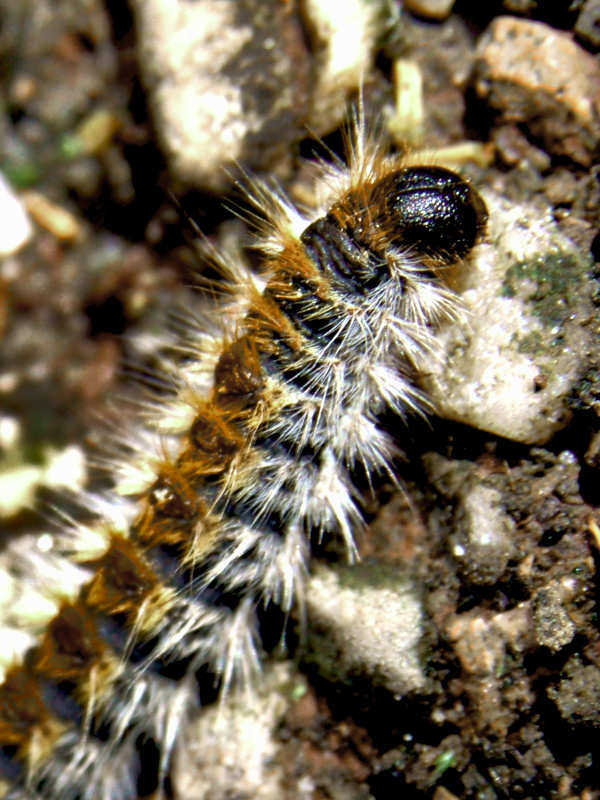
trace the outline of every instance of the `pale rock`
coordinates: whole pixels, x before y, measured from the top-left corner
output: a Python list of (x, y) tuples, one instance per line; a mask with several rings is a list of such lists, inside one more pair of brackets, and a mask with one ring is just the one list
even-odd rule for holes
[(589, 261), (559, 229), (548, 212), (544, 213), (536, 206), (511, 202), (487, 190), (483, 193), (490, 214), (485, 244), (480, 245), (464, 268), (456, 286), (466, 311), (462, 322), (444, 327), (436, 336), (443, 355), (431, 367), (422, 381), (439, 415), (514, 440), (531, 444), (543, 444), (571, 418), (567, 403), (572, 388), (584, 372), (597, 335), (588, 282)]
[(600, 68), (597, 59), (576, 43), (570, 35), (543, 23), (509, 16), (500, 16), (495, 18), (480, 39), (477, 47), (474, 74), (474, 83), (477, 94), (508, 123), (528, 128), (534, 140), (542, 140), (548, 152), (566, 156), (586, 166), (593, 164), (600, 146)]
[(356, 675), (363, 675), (382, 685), (395, 694), (402, 695), (424, 689), (426, 681), (421, 660), (420, 647), (423, 635), (424, 614), (419, 594), (411, 580), (399, 570), (378, 565), (361, 564), (355, 566), (333, 569), (320, 566), (310, 578), (306, 592), (310, 645), (321, 673), (334, 681), (345, 681)]
[(176, 797), (188, 800), (227, 800), (234, 797), (251, 797), (257, 800), (279, 800), (283, 795), (283, 769), (276, 761), (279, 744), (275, 735), (277, 727), (291, 703), (284, 690), (290, 679), (289, 665), (280, 664), (267, 668), (261, 678), (259, 690), (250, 689), (230, 694), (220, 703), (203, 710), (189, 724), (184, 738), (185, 746), (178, 748), (174, 759), (173, 780)]
[(289, 144), (301, 138), (307, 105), (309, 59), (299, 21), (280, 0), (206, 0), (191, 3), (184, 0), (134, 0), (133, 6), (138, 34), (138, 48), (142, 77), (146, 86), (158, 137), (172, 172), (183, 183), (218, 192), (227, 188), (240, 163), (254, 170), (275, 167), (288, 157)]
[(0, 172), (0, 218), (2, 222), (0, 226), (0, 257), (13, 255), (21, 249), (31, 238), (33, 230), (26, 208), (2, 174)]

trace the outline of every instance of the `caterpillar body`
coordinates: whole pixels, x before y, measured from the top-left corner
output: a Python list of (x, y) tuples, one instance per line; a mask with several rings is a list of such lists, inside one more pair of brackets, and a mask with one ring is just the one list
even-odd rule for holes
[[(387, 408), (401, 416), (428, 409), (417, 380), (436, 351), (435, 326), (458, 315), (460, 307), (446, 280), (452, 266), (466, 257), (482, 235), (487, 217), (484, 202), (468, 182), (442, 167), (408, 165), (384, 155), (361, 121), (355, 121), (349, 137), (348, 164), (322, 165), (325, 198), (311, 217), (298, 212), (280, 193), (258, 184), (253, 197), (266, 219), (261, 245), (267, 278), (262, 292), (248, 279), (244, 284), (246, 313), (227, 334), (200, 337), (179, 377), (176, 406), (186, 409), (162, 454), (137, 453), (140, 477), (97, 505), (111, 510), (73, 528), (75, 537), (101, 539), (101, 550), (87, 557), (88, 578), (76, 596), (63, 600), (38, 643), (7, 670), (0, 692), (0, 796), (13, 800), (130, 800), (136, 797), (136, 742), (144, 734), (161, 743), (160, 778), (164, 778), (183, 719), (198, 704), (198, 672), (212, 672), (224, 690), (248, 679), (261, 660), (257, 608), (274, 604), (287, 614), (300, 601), (313, 538), (340, 537), (353, 558), (355, 534), (362, 524), (359, 494), (352, 481), (354, 471), (392, 473), (395, 439), (378, 425), (378, 416)], [(170, 427), (159, 418), (160, 431)]]

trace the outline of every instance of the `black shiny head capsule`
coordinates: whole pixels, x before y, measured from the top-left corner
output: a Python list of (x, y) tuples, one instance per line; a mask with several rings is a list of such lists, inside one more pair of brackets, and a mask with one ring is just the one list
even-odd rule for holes
[(387, 175), (366, 188), (362, 187), (350, 191), (346, 197), (326, 215), (309, 225), (300, 238), (311, 260), (338, 284), (338, 288), (366, 294), (390, 274), (387, 259), (394, 248), (430, 267), (446, 266), (461, 260), (474, 246), (485, 228), (487, 212), (484, 202), (470, 184), (452, 171), (439, 167), (418, 166), (402, 168)]
[(380, 230), (383, 238), (391, 245), (406, 248), (415, 256), (424, 256), (438, 264), (449, 264), (466, 256), (482, 234), (487, 220), (487, 210), (480, 196), (469, 183), (452, 171), (439, 167), (414, 166), (401, 169), (384, 177), (373, 186), (371, 194), (371, 223)]

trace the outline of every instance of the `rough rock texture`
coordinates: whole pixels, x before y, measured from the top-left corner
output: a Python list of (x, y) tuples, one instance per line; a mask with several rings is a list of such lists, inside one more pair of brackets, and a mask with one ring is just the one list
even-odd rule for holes
[(288, 5), (275, 0), (206, 0), (200, 3), (190, 3), (183, 0), (136, 0), (133, 5), (137, 19), (140, 63), (154, 116), (154, 122), (172, 172), (183, 183), (214, 191), (223, 190), (231, 180), (225, 170), (235, 171), (236, 164), (241, 163), (255, 170), (285, 163), (290, 143), (299, 139), (307, 109), (308, 56), (293, 3)]
[(535, 639), (539, 645), (547, 647), (554, 652), (558, 652), (572, 641), (576, 631), (576, 627), (565, 608), (564, 602), (568, 595), (568, 586), (566, 592), (558, 584), (551, 584), (538, 590), (532, 600), (532, 607)]
[(558, 687), (551, 687), (548, 692), (549, 696), (555, 703), (561, 715), (564, 719), (573, 723), (582, 723), (598, 727), (598, 719), (600, 715), (600, 667), (593, 665), (584, 666), (578, 656), (573, 656), (565, 666), (564, 673), (565, 677), (559, 682)]
[(505, 570), (508, 560), (514, 553), (513, 535), (515, 526), (513, 521), (503, 508), (501, 493), (494, 489), (483, 486), (477, 482), (467, 481), (458, 492), (459, 503), (454, 522), (455, 532), (451, 540), (454, 555), (458, 562), (464, 559), (464, 571), (467, 578), (473, 582), (483, 585), (493, 585)]
[(356, 567), (341, 568), (336, 571), (321, 568), (311, 577), (307, 590), (307, 610), (311, 622), (309, 638), (314, 653), (312, 657), (318, 661), (320, 674), (328, 674), (333, 681), (350, 681), (353, 674), (369, 675), (373, 681), (400, 695), (425, 688), (425, 677), (421, 661), (420, 648), (423, 631), (423, 614), (419, 596), (410, 578), (400, 571), (366, 563)]
[(568, 34), (560, 32), (542, 23), (508, 17), (497, 17), (478, 43), (475, 73), (475, 88), (480, 97), (507, 122), (525, 123), (533, 139), (541, 139), (549, 152), (566, 156), (583, 165), (590, 165), (600, 145), (600, 68), (594, 58), (574, 42)]
[(539, 207), (510, 203), (487, 191), (485, 195), (490, 215), (486, 240), (458, 280), (458, 287), (467, 313), (462, 324), (448, 327), (439, 334), (445, 354), (424, 381), (439, 415), (521, 442), (543, 443), (569, 421), (568, 398), (575, 384), (584, 374), (598, 334), (600, 321), (591, 304), (588, 280), (589, 260), (558, 230), (549, 213), (543, 214)]
[(275, 738), (275, 730), (289, 705), (284, 690), (290, 678), (290, 669), (284, 664), (279, 664), (264, 672), (260, 687), (229, 696), (221, 703), (203, 711), (189, 724), (187, 736), (189, 747), (180, 747), (176, 759), (175, 797), (179, 800), (228, 800), (233, 797), (278, 800), (282, 795), (282, 770), (274, 761), (279, 744)]

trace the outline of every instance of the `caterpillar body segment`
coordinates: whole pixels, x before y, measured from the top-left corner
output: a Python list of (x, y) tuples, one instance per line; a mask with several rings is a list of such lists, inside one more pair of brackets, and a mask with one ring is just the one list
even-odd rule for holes
[[(374, 140), (355, 122), (347, 165), (323, 166), (323, 206), (311, 217), (303, 216), (279, 194), (257, 185), (254, 202), (267, 213), (261, 243), (267, 278), (263, 292), (254, 282), (239, 278), (245, 313), (224, 337), (205, 336), (201, 346), (191, 346), (168, 417), (179, 421), (162, 455), (144, 453), (143, 434), (130, 452), (119, 490), (128, 496), (125, 504), (115, 493), (115, 504), (126, 509), (122, 515), (102, 515), (79, 530), (105, 543), (79, 556), (90, 576), (76, 595), (60, 600), (37, 645), (7, 669), (0, 691), (0, 784), (9, 800), (133, 800), (137, 795), (137, 749), (144, 736), (161, 745), (160, 780), (167, 772), (170, 754), (187, 715), (198, 703), (198, 673), (212, 672), (224, 692), (234, 683), (247, 682), (259, 670), (261, 647), (256, 609), (274, 604), (287, 614), (302, 598), (312, 540), (340, 536), (351, 558), (355, 553), (354, 536), (362, 524), (360, 495), (352, 480), (353, 471), (393, 473), (394, 437), (378, 425), (378, 416), (388, 408), (403, 418), (429, 408), (417, 378), (436, 355), (435, 327), (458, 316), (461, 308), (445, 279), (450, 269), (467, 255), (485, 230), (486, 210), (471, 184), (442, 167), (407, 166), (380, 153)], [(160, 430), (166, 427), (157, 398), (152, 407)]]

